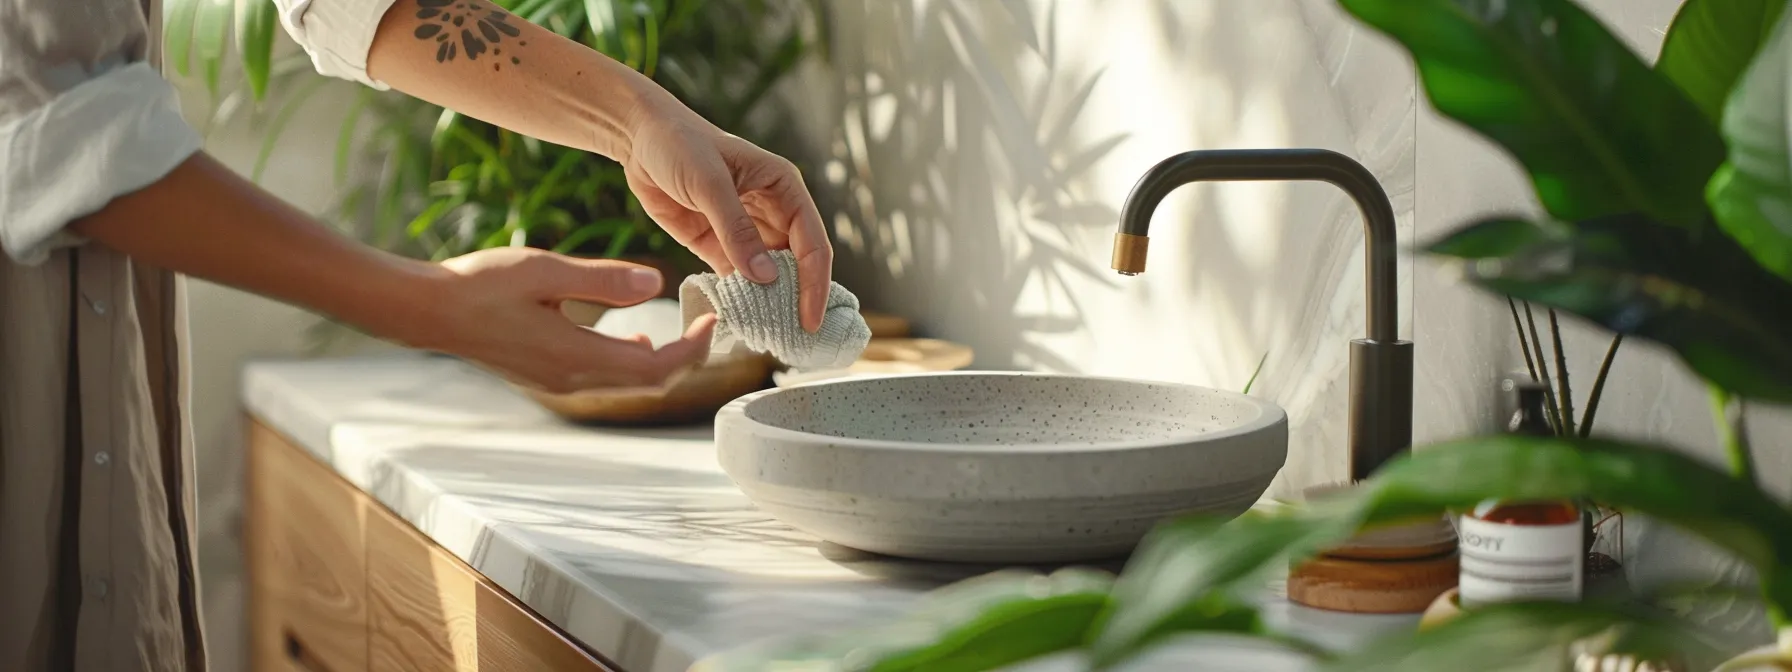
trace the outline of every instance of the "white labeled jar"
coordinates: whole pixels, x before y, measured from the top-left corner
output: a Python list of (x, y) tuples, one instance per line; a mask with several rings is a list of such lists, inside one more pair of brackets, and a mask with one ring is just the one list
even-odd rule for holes
[(1489, 500), (1458, 519), (1459, 555), (1459, 598), (1464, 609), (1488, 603), (1523, 601), (1579, 602), (1583, 591), (1584, 531), (1581, 511), (1574, 503), (1565, 501), (1507, 503)]

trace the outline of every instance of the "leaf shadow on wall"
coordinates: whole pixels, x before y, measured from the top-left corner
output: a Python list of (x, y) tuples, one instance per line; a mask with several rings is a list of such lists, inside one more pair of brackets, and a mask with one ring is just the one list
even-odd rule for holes
[[(1077, 366), (1036, 342), (1035, 336), (1072, 334), (1084, 329), (1083, 307), (1070, 288), (1071, 283), (1115, 284), (1103, 258), (1084, 255), (1074, 247), (1083, 230), (1114, 228), (1119, 213), (1088, 188), (1086, 178), (1093, 167), (1129, 137), (1123, 132), (1089, 142), (1077, 136), (1074, 123), (1102, 78), (1102, 72), (1078, 72), (1058, 61), (1058, 51), (1026, 3), (899, 3), (859, 0), (827, 3), (835, 36), (828, 83), (835, 106), (828, 110), (833, 132), (816, 171), (826, 182), (815, 185), (824, 211), (831, 214), (842, 282), (861, 289), (869, 308), (915, 316), (934, 335), (963, 341), (977, 349), (977, 367), (1075, 370)], [(954, 332), (930, 321), (979, 328)], [(867, 28), (881, 25), (910, 26), (908, 32)]]

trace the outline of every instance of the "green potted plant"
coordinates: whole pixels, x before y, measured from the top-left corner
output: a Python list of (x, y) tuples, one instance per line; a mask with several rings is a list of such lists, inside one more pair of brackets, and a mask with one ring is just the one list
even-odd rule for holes
[[(807, 663), (806, 669), (987, 670), (1070, 651), (1095, 669), (1116, 669), (1184, 633), (1227, 633), (1267, 641), (1328, 670), (1569, 670), (1580, 656), (1609, 655), (1679, 662), (1677, 669), (1756, 669), (1748, 666), (1792, 666), (1792, 511), (1756, 483), (1740, 402), (1792, 403), (1792, 85), (1792, 26), (1780, 0), (1688, 0), (1676, 16), (1656, 65), (1649, 66), (1572, 0), (1337, 0), (1350, 14), (1405, 45), (1433, 107), (1507, 149), (1530, 173), (1546, 218), (1503, 217), (1474, 222), (1428, 246), (1428, 253), (1460, 259), (1467, 279), (1494, 293), (1579, 317), (1622, 336), (1662, 344), (1709, 384), (1729, 467), (1719, 470), (1666, 446), (1613, 441), (1562, 430), (1551, 436), (1492, 435), (1419, 447), (1335, 501), (1252, 513), (1230, 521), (1198, 517), (1166, 522), (1151, 534), (1116, 580), (1074, 569), (1048, 575), (1006, 574), (948, 587), (908, 619), (852, 631), (801, 639), (716, 658), (710, 669), (754, 669), (769, 662)], [(1749, 592), (1763, 604), (1779, 641), (1724, 663), (1724, 647), (1656, 602), (1665, 595), (1576, 603), (1512, 603), (1479, 608), (1420, 632), (1398, 634), (1355, 653), (1319, 650), (1266, 626), (1254, 601), (1267, 579), (1367, 528), (1464, 509), (1490, 499), (1545, 500), (1575, 498), (1651, 517), (1690, 532), (1745, 561), (1759, 577)]]

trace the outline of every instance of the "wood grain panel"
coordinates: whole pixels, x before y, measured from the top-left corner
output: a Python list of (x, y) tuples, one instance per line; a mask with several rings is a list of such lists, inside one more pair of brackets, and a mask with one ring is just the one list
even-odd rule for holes
[(245, 539), (251, 590), (250, 622), (253, 670), (304, 670), (310, 672), (357, 672), (367, 669), (367, 623), (364, 521), (369, 505), (367, 498), (321, 463), (260, 422), (250, 420)]
[(567, 672), (612, 672), (609, 668), (457, 558), (434, 544), (402, 520), (376, 505), (368, 518), (369, 664), (372, 670), (447, 670), (491, 672), (517, 670)]

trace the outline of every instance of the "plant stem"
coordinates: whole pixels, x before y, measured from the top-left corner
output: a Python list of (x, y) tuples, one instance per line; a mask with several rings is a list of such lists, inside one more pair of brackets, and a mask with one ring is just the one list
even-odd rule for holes
[(1510, 297), (1507, 297), (1509, 307), (1526, 365), (1533, 382), (1540, 382), (1538, 369), (1533, 357), (1523, 321), (1518, 312), (1515, 300)]
[(1726, 449), (1729, 458), (1732, 474), (1738, 478), (1752, 485), (1756, 484), (1752, 456), (1746, 435), (1746, 425), (1744, 419), (1745, 409), (1742, 399), (1733, 396), (1727, 391), (1715, 385), (1710, 385), (1711, 407), (1719, 436)]
[(1590, 436), (1594, 422), (1595, 415), (1609, 371), (1624, 337), (1622, 333), (1614, 337), (1602, 362), (1592, 387), (1585, 412), (1580, 425), (1580, 437), (1585, 438)]
[(1267, 350), (1261, 358), (1259, 362), (1243, 389), (1242, 394), (1248, 395), (1260, 373), (1267, 359), (1268, 354)]
[(1556, 364), (1557, 381), (1559, 386), (1558, 400), (1560, 404), (1563, 425), (1558, 428), (1558, 434), (1562, 436), (1572, 436), (1576, 433), (1569, 370), (1566, 363), (1560, 328), (1556, 311), (1551, 307), (1547, 312)]
[(1548, 367), (1548, 363), (1543, 357), (1543, 350), (1533, 311), (1529, 303), (1525, 302), (1524, 307), (1529, 329), (1529, 334), (1536, 357), (1546, 398), (1546, 404), (1550, 421), (1558, 436), (1562, 435), (1563, 424), (1553, 389), (1552, 379)]

